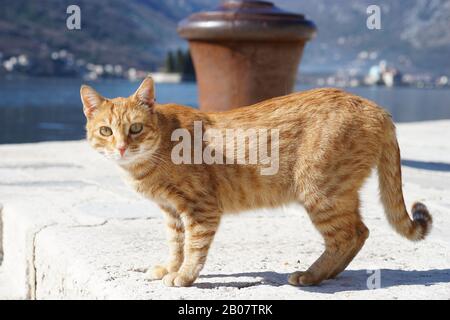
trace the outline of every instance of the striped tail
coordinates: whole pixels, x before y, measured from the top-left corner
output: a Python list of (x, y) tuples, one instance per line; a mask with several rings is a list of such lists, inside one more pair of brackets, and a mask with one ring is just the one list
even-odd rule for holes
[(413, 219), (411, 219), (406, 209), (403, 196), (402, 187), (401, 169), (400, 152), (393, 123), (389, 119), (389, 125), (386, 134), (386, 138), (385, 142), (378, 165), (378, 171), (380, 192), (381, 200), (384, 206), (386, 216), (389, 222), (398, 233), (410, 240), (414, 241), (423, 240), (430, 231), (432, 224), (432, 218), (426, 206), (420, 202), (416, 202), (412, 207), (412, 213)]

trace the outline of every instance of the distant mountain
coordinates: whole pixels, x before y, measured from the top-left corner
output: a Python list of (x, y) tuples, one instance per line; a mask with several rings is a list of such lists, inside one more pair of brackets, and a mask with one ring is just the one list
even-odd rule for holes
[[(119, 64), (129, 67), (135, 67), (143, 69), (153, 69), (161, 63), (168, 49), (175, 48), (183, 45), (176, 32), (176, 25), (179, 20), (193, 12), (203, 9), (209, 5), (210, 1), (200, 0), (80, 0), (2, 0), (0, 14), (0, 51), (5, 58), (12, 55), (25, 54), (35, 60), (40, 60), (50, 56), (51, 52), (56, 50), (65, 49), (79, 59), (84, 59), (92, 63), (107, 64)], [(81, 9), (81, 30), (70, 30), (66, 29), (67, 7), (73, 4), (78, 5)]]
[[(218, 0), (43, 0), (2, 0), (0, 15), (0, 52), (6, 57), (25, 53), (31, 60), (42, 61), (54, 51), (64, 49), (73, 54), (76, 58), (99, 64), (120, 64), (124, 66), (150, 70), (162, 65), (167, 50), (187, 45), (177, 36), (176, 29), (177, 22), (193, 12), (212, 8), (219, 4)], [(366, 7), (374, 2), (367, 0), (274, 0), (277, 5), (288, 10), (303, 13), (318, 25), (318, 37), (307, 45), (301, 68), (306, 71), (333, 71), (342, 67), (362, 69), (380, 59), (385, 59), (402, 70), (415, 72), (450, 73), (450, 0), (376, 0), (382, 9), (382, 30), (367, 30), (366, 25)], [(66, 27), (66, 7), (72, 4), (80, 5), (82, 31), (69, 31)], [(45, 75), (45, 63), (36, 63), (36, 68), (42, 68)]]
[[(374, 60), (384, 59), (405, 71), (443, 73), (450, 74), (450, 0), (359, 0), (355, 1), (347, 0), (318, 0), (310, 1), (276, 0), (277, 5), (285, 9), (304, 13), (318, 25), (318, 34), (316, 39), (309, 43), (305, 52), (302, 67), (307, 70), (334, 69), (338, 66), (346, 68), (351, 67), (362, 67), (373, 62), (362, 59), (358, 59), (358, 55), (365, 51), (371, 53)], [(366, 26), (367, 15), (366, 10), (370, 4), (378, 4), (381, 8), (381, 30), (369, 30)]]

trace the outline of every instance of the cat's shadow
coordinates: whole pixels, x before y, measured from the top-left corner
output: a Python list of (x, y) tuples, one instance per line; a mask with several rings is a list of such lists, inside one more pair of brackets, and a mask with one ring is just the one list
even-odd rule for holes
[[(288, 285), (287, 278), (289, 273), (265, 272), (255, 272), (228, 274), (208, 274), (200, 276), (201, 282), (194, 284), (194, 287), (205, 289), (214, 289), (220, 287), (230, 287), (241, 288), (264, 285), (275, 286), (279, 286)], [(386, 288), (403, 285), (421, 285), (428, 286), (440, 283), (450, 283), (450, 269), (436, 269), (419, 271), (413, 270), (409, 271), (403, 270), (379, 269), (380, 288)], [(331, 294), (338, 292), (349, 291), (358, 291), (371, 290), (368, 285), (368, 281), (371, 288), (376, 282), (373, 278), (378, 275), (364, 270), (346, 270), (335, 279), (325, 281), (318, 286), (306, 287), (297, 287), (301, 290), (311, 292)], [(204, 279), (220, 278), (229, 277), (237, 278), (241, 277), (256, 278), (254, 281), (212, 282), (203, 282)]]

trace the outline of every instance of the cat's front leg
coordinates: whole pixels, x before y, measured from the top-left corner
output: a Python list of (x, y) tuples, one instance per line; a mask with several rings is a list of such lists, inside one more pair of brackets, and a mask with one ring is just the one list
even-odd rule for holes
[(147, 277), (152, 280), (159, 280), (169, 273), (178, 271), (183, 262), (184, 254), (184, 239), (185, 237), (184, 226), (180, 216), (174, 209), (162, 205), (161, 208), (165, 214), (167, 239), (169, 247), (169, 255), (167, 263), (163, 265), (157, 265), (147, 271)]
[(205, 213), (196, 211), (195, 213), (182, 215), (185, 229), (184, 261), (180, 268), (177, 272), (168, 273), (163, 279), (163, 283), (167, 286), (172, 286), (181, 287), (190, 286), (197, 278), (205, 263), (209, 249), (218, 227), (220, 220), (220, 214), (216, 213)]

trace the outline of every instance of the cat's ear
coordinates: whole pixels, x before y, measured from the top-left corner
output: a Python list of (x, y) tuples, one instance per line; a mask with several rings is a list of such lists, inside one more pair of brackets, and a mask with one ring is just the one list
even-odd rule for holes
[(87, 118), (91, 117), (96, 110), (105, 99), (104, 97), (103, 97), (92, 88), (91, 87), (86, 85), (82, 85), (80, 91), (81, 98), (83, 105), (83, 109), (84, 113)]
[(134, 94), (134, 96), (138, 101), (144, 105), (149, 107), (150, 109), (154, 109), (152, 108), (153, 106), (155, 101), (154, 86), (154, 82), (152, 78), (148, 76), (143, 81), (137, 90)]

